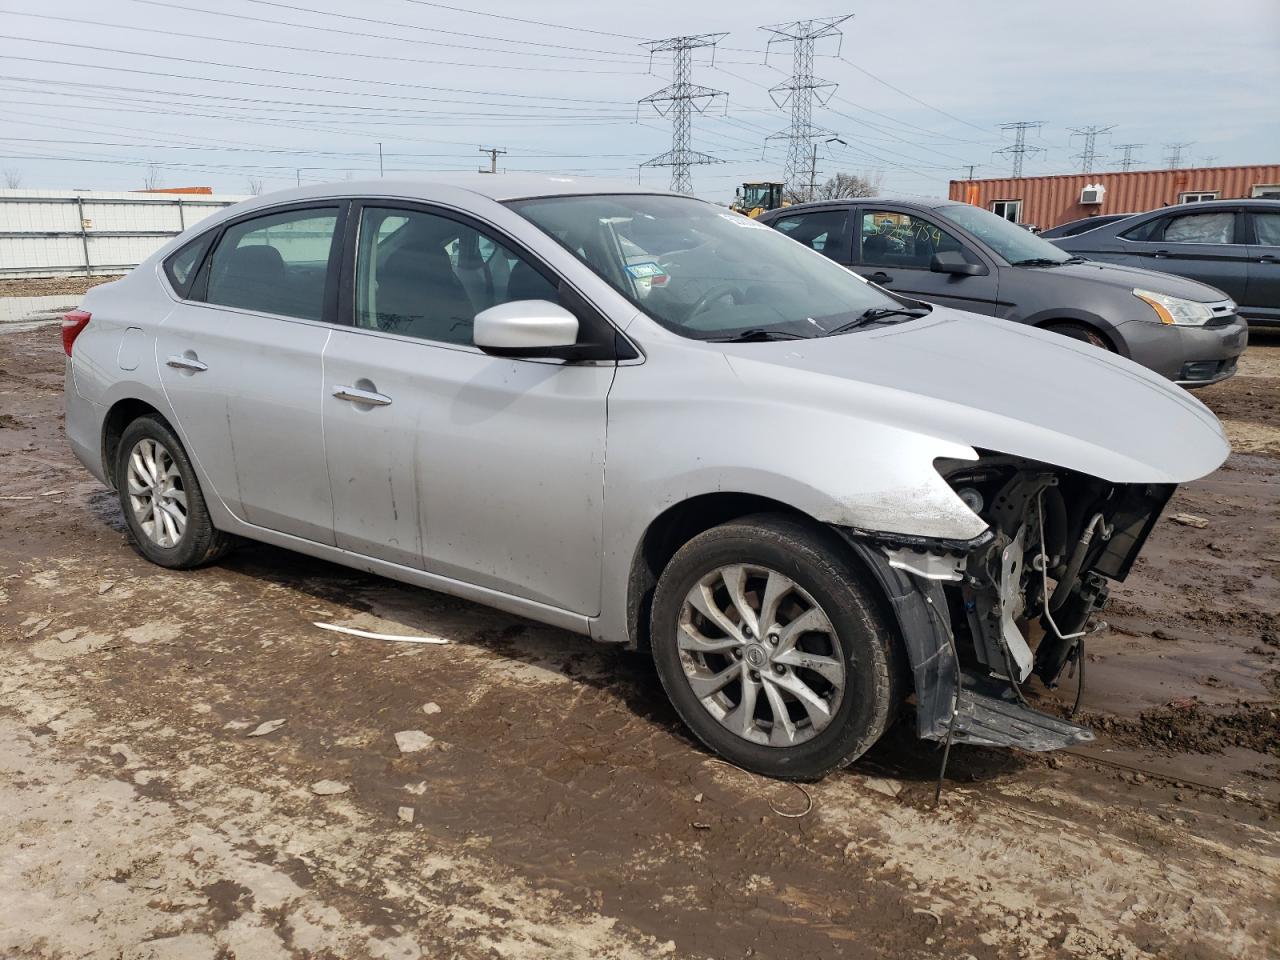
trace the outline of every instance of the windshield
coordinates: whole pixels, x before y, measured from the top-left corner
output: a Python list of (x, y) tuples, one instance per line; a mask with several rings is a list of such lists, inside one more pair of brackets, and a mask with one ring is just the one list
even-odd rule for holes
[(1042, 262), (1064, 263), (1075, 258), (1058, 247), (1036, 236), (1025, 229), (991, 212), (969, 204), (955, 204), (939, 207), (936, 212), (977, 236), (1008, 262), (1015, 265), (1030, 261), (1038, 264)]
[(669, 330), (694, 339), (719, 340), (743, 337), (761, 339), (821, 336), (844, 327), (874, 308), (900, 308), (899, 303), (822, 255), (756, 221), (693, 198), (624, 194), (607, 196), (578, 196), (515, 201), (508, 205), (558, 241), (616, 289)]

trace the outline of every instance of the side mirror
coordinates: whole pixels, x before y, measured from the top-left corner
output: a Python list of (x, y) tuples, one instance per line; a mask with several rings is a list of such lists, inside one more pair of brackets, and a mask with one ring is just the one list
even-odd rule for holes
[(575, 351), (579, 330), (579, 320), (562, 306), (545, 300), (520, 300), (497, 305), (478, 313), (474, 319), (473, 336), (475, 344), (487, 354), (504, 357), (555, 358), (570, 358)]
[(934, 254), (930, 267), (931, 271), (959, 276), (976, 276), (987, 275), (989, 271), (986, 265), (969, 263), (959, 251), (946, 251)]

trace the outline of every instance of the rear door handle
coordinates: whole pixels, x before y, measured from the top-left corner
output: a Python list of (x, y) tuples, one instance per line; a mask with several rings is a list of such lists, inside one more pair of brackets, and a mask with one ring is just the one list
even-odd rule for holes
[(208, 365), (192, 355), (170, 355), (166, 361), (167, 365), (174, 368), (196, 372), (202, 372), (207, 371)]
[(1151, 255), (1155, 258), (1168, 258), (1170, 255), (1167, 250), (1157, 250)]
[(1258, 262), (1263, 263), (1275, 263), (1279, 262), (1275, 256), (1271, 255), (1264, 255), (1258, 258)]
[(870, 281), (879, 284), (891, 283), (893, 279), (892, 276), (882, 271), (878, 271), (866, 277)]
[(352, 386), (338, 386), (333, 391), (333, 396), (339, 399), (358, 404), (373, 406), (384, 406), (392, 404), (391, 397), (373, 391), (365, 390)]

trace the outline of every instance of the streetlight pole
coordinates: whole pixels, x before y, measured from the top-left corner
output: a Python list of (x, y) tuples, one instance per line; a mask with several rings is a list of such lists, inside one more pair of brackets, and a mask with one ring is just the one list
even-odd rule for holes
[[(817, 140), (812, 143), (811, 158), (811, 168), (810, 172), (808, 198), (810, 202), (816, 199), (816, 166), (818, 147)], [(847, 146), (847, 142), (840, 138), (835, 136), (825, 139), (824, 143), (828, 144), (834, 142)]]

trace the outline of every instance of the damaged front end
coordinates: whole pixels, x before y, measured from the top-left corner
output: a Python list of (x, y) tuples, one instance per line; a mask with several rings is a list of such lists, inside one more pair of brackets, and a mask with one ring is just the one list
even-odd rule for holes
[(1094, 735), (1084, 726), (1037, 711), (1028, 705), (1022, 686), (1034, 674), (1050, 688), (1081, 659), (1091, 616), (1105, 604), (1110, 581), (1123, 581), (1172, 492), (1174, 484), (1119, 484), (1016, 457), (984, 452), (977, 461), (938, 461), (935, 465), (962, 501), (989, 525), (984, 533), (970, 541), (948, 541), (856, 530), (842, 531), (876, 576), (890, 600), (906, 644), (917, 698), (918, 734), (924, 738), (1044, 751), (1092, 740)]

